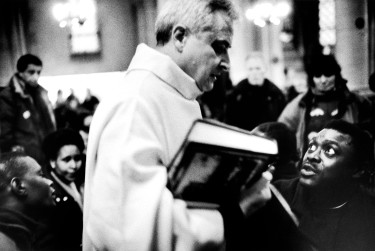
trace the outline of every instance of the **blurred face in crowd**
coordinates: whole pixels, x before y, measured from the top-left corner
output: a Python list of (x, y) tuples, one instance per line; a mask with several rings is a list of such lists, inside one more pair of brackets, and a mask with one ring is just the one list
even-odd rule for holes
[(23, 80), (24, 81), (32, 86), (37, 86), (37, 82), (40, 76), (42, 70), (42, 66), (35, 65), (33, 64), (29, 64), (24, 72), (19, 72), (19, 75)]
[(61, 147), (58, 153), (56, 160), (52, 160), (50, 163), (52, 168), (53, 168), (55, 173), (64, 180), (70, 182), (74, 181), (76, 177), (77, 173), (80, 169), (82, 165), (82, 154), (79, 149), (76, 145), (66, 145)]
[(332, 129), (322, 129), (310, 142), (307, 150), (304, 156), (300, 172), (301, 176), (300, 179), (300, 183), (305, 186), (312, 187), (322, 186), (343, 181), (343, 182), (351, 178), (353, 171), (353, 165), (355, 165), (354, 150), (351, 144), (351, 137), (348, 135)]
[(69, 101), (68, 104), (69, 108), (73, 109), (73, 110), (77, 109), (79, 105), (79, 101), (75, 99), (73, 99)]
[(39, 208), (43, 209), (48, 208), (55, 205), (53, 197), (54, 190), (52, 187), (53, 182), (50, 180), (44, 177), (41, 167), (33, 158), (29, 157), (25, 157), (20, 161), (24, 161), (25, 165), (29, 167), (27, 172), (22, 178), (23, 183), (25, 187), (27, 197), (25, 202), (27, 206), (31, 209), (35, 210)]
[(246, 66), (248, 77), (248, 81), (253, 85), (262, 85), (264, 81), (266, 71), (264, 63), (262, 59), (257, 57), (251, 57), (246, 60)]
[(319, 74), (317, 77), (316, 74), (313, 78), (313, 79), (315, 86), (315, 90), (319, 93), (323, 94), (332, 90), (334, 90), (335, 86), (335, 75), (331, 75), (327, 76), (323, 74)]
[(185, 54), (185, 62), (182, 69), (196, 81), (197, 85), (201, 91), (208, 91), (212, 89), (217, 76), (224, 72), (229, 70), (229, 60), (228, 49), (231, 47), (232, 31), (231, 27), (232, 23), (227, 19), (229, 19), (223, 12), (215, 12), (213, 17), (212, 26), (199, 32), (196, 34), (188, 34), (186, 38), (186, 43), (183, 49)]

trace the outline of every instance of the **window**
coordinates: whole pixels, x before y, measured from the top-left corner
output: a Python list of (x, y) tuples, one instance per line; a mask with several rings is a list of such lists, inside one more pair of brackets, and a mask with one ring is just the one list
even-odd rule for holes
[(335, 46), (336, 42), (336, 38), (335, 9), (335, 1), (333, 0), (320, 0), (319, 3), (319, 25), (320, 29), (319, 34), (319, 41), (321, 45), (325, 48), (329, 48)]

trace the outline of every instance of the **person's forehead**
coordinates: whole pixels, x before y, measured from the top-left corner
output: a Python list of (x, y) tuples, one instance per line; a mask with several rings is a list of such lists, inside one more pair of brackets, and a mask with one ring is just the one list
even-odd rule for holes
[(79, 152), (79, 148), (76, 145), (72, 144), (66, 144), (68, 145), (64, 145), (60, 147), (59, 152), (58, 150), (59, 155), (65, 155), (73, 153)]
[(330, 141), (331, 142), (336, 143), (339, 145), (349, 145), (351, 141), (351, 136), (347, 134), (343, 133), (333, 129), (323, 129), (323, 130), (319, 132), (316, 138), (317, 141), (322, 142)]
[(43, 67), (38, 65), (32, 64), (28, 64), (26, 70), (24, 71), (29, 71), (33, 70), (36, 71), (40, 71), (42, 68)]

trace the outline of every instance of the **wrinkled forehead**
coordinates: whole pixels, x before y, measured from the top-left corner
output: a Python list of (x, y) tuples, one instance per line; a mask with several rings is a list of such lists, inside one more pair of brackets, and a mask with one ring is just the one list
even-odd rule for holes
[(351, 145), (352, 141), (352, 137), (349, 135), (333, 129), (324, 129), (320, 131), (316, 137), (316, 141), (321, 142), (328, 141), (335, 142), (339, 145)]

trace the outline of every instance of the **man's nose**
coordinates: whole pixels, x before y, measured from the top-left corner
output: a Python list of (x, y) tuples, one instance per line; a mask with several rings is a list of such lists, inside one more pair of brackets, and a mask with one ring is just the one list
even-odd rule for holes
[(323, 75), (320, 77), (320, 81), (324, 83), (325, 81), (326, 83), (327, 77)]
[(38, 80), (40, 76), (41, 75), (36, 73), (32, 75), (32, 79), (35, 81), (39, 81)]
[(225, 72), (229, 72), (230, 68), (230, 60), (229, 56), (227, 52), (223, 53), (222, 52), (219, 56), (220, 60), (219, 66), (220, 70), (221, 73)]
[(50, 187), (53, 187), (53, 181), (48, 178), (45, 178), (45, 179), (47, 183)]
[(312, 161), (319, 162), (320, 160), (320, 150), (318, 149), (313, 152), (307, 153), (307, 156), (310, 161)]
[(71, 168), (75, 170), (78, 168), (78, 163), (76, 161), (72, 160), (71, 164)]
[(230, 66), (229, 62), (221, 61), (219, 67), (221, 72), (229, 72), (230, 68)]

